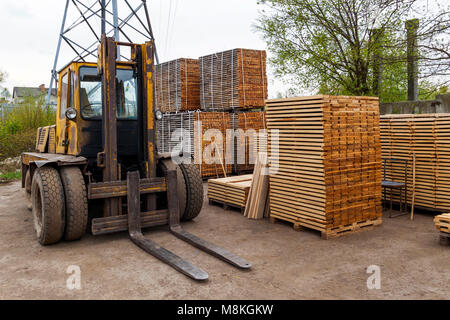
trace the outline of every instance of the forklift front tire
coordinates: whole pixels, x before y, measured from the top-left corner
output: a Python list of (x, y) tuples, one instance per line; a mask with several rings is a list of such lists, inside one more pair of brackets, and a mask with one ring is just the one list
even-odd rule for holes
[(51, 245), (59, 242), (63, 236), (64, 232), (65, 222), (64, 191), (58, 170), (51, 167), (42, 167), (36, 170), (33, 178), (31, 191), (32, 205), (32, 212), (34, 220), (34, 227), (37, 235), (38, 241), (41, 245)]

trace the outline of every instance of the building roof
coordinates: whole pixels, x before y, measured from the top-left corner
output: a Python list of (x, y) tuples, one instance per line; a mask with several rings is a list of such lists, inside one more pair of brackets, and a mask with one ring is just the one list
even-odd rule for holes
[[(13, 90), (13, 99), (27, 97), (31, 96), (34, 97), (38, 97), (44, 94), (47, 95), (48, 93), (48, 89), (42, 86), (40, 87), (14, 87)], [(57, 96), (57, 92), (56, 89), (52, 89), (52, 96)]]

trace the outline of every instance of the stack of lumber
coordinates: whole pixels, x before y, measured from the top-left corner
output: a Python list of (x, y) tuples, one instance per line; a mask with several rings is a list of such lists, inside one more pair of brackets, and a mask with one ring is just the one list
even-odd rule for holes
[[(428, 114), (424, 115), (387, 115), (381, 117), (381, 136), (383, 155), (386, 165), (386, 180), (400, 182), (405, 182), (405, 164), (395, 163), (390, 159), (400, 159), (409, 161), (406, 169), (408, 196), (408, 203), (412, 205), (413, 189), (415, 189), (415, 206), (436, 211), (449, 212), (450, 210), (450, 114)], [(415, 169), (416, 173), (414, 182), (413, 175), (413, 159), (415, 155), (416, 161)], [(393, 201), (399, 201), (399, 195), (393, 194)], [(387, 191), (387, 199), (390, 200), (390, 193)]]
[(266, 114), (269, 133), (270, 195), (271, 221), (281, 220), (293, 223), (296, 229), (308, 228), (320, 231), (325, 239), (366, 229), (382, 223), (381, 188), (381, 156), (379, 110), (379, 98), (365, 97), (350, 97), (316, 96), (274, 100), (267, 101)]
[(194, 125), (193, 124), (196, 113), (190, 112), (183, 112), (185, 113), (171, 114), (163, 114), (163, 119), (156, 121), (157, 133), (157, 147), (159, 153), (172, 153), (176, 149), (178, 150), (189, 151), (192, 156), (194, 155), (193, 130)]
[(250, 190), (244, 214), (244, 216), (254, 220), (259, 220), (269, 216), (270, 209), (269, 204), (269, 172), (267, 164), (261, 160), (259, 156), (258, 157), (255, 166)]
[(194, 126), (193, 130), (194, 146), (194, 158), (195, 162), (199, 167), (203, 177), (212, 177), (227, 176), (232, 173), (233, 154), (233, 150), (228, 150), (231, 145), (231, 136), (226, 133), (232, 129), (231, 122), (231, 114), (222, 112), (196, 112), (194, 115)]
[(157, 109), (164, 113), (196, 110), (200, 109), (200, 79), (199, 60), (183, 58), (157, 65), (155, 71), (155, 101)]
[(200, 93), (202, 110), (209, 111), (227, 111), (236, 109), (263, 108), (268, 95), (266, 67), (266, 51), (242, 49), (235, 49), (206, 56), (200, 58), (200, 70), (201, 84)]
[(435, 225), (436, 227), (441, 233), (450, 234), (450, 215), (448, 212), (447, 214), (443, 214), (435, 217), (434, 220)]
[(210, 179), (208, 182), (208, 198), (210, 202), (236, 207), (241, 209), (245, 208), (250, 188), (252, 181), (252, 175), (242, 175), (244, 176), (239, 176), (217, 179)]
[(267, 148), (267, 137), (265, 112), (240, 112), (231, 115), (234, 130), (237, 135), (235, 142), (235, 171), (238, 173), (251, 171), (252, 173), (259, 152), (266, 152)]

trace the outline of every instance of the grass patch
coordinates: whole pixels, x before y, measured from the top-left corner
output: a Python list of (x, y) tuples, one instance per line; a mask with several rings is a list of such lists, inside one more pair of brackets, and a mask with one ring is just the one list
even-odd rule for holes
[(15, 171), (17, 172), (8, 172), (4, 174), (0, 174), (0, 182), (8, 182), (12, 181), (21, 180), (21, 178), (22, 176), (20, 171)]

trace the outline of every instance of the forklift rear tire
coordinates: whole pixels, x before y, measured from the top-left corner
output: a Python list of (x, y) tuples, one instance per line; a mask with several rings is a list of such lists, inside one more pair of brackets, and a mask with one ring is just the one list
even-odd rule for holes
[(65, 241), (71, 241), (80, 240), (85, 235), (88, 221), (88, 203), (85, 182), (81, 170), (77, 167), (64, 167), (60, 169), (61, 179), (65, 194), (65, 203), (66, 221), (64, 237)]
[(177, 170), (178, 195), (180, 207), (180, 219), (183, 221), (190, 221), (196, 218), (200, 214), (203, 204), (203, 199), (204, 195), (203, 190), (203, 184), (200, 172), (197, 166), (184, 164), (178, 165), (170, 159), (162, 160), (161, 162), (165, 170)]
[(34, 219), (34, 225), (38, 240), (41, 245), (49, 245), (57, 243), (62, 239), (64, 233), (65, 223), (64, 192), (59, 173), (57, 170), (51, 167), (43, 167), (36, 170), (33, 178), (31, 191), (32, 205), (32, 211)]
[(27, 195), (30, 195), (31, 193), (31, 183), (30, 168), (28, 168), (26, 172), (25, 179), (25, 191)]

